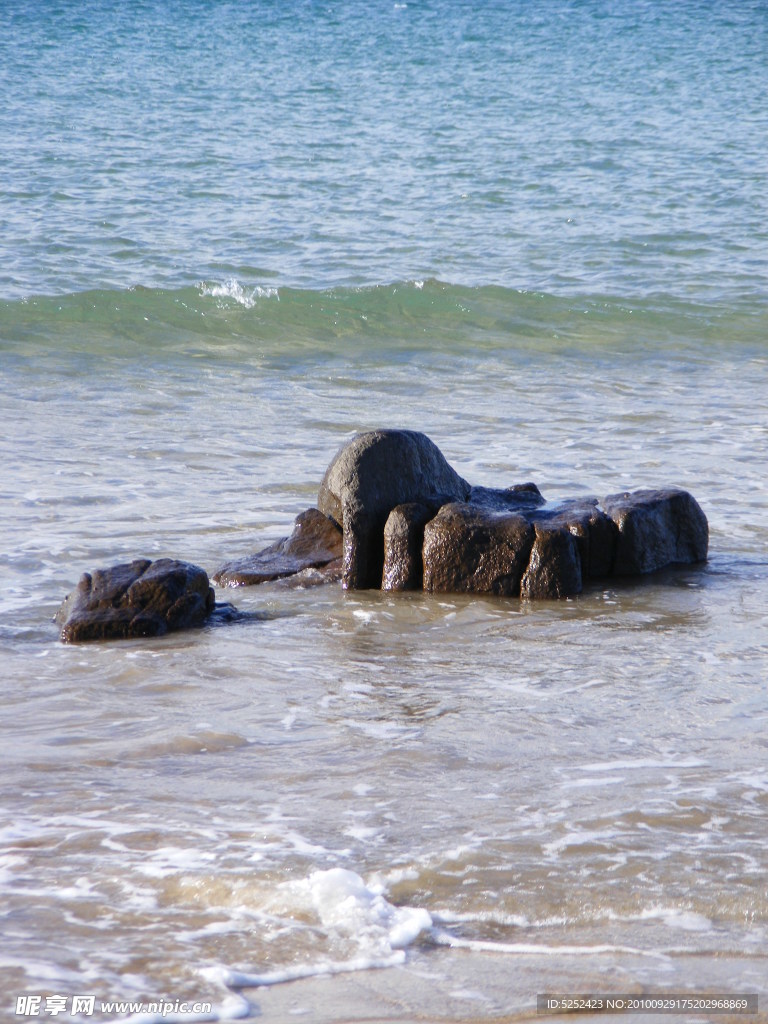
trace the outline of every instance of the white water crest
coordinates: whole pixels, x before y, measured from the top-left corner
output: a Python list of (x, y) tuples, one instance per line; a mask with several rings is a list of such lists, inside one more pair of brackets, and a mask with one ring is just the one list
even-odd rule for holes
[(270, 298), (279, 299), (279, 293), (277, 288), (266, 288), (257, 285), (248, 289), (235, 279), (231, 279), (222, 284), (208, 284), (204, 282), (199, 283), (200, 296), (231, 300), (246, 309), (252, 309), (260, 299)]

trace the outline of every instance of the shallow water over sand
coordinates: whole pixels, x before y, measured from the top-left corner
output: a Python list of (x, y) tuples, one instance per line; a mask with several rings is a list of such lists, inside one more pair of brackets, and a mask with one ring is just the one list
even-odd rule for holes
[[(78, 369), (61, 389), (61, 348), (40, 346), (33, 362), (19, 366), (6, 406), (2, 639), (4, 667), (3, 880), (8, 883), (3, 970), (6, 991), (96, 992), (101, 998), (207, 998), (224, 1014), (273, 1007), (274, 1019), (310, 1004), (328, 1016), (374, 1005), (383, 1019), (408, 1018), (415, 990), (439, 1020), (530, 1013), (538, 991), (593, 990), (764, 989), (766, 932), (765, 753), (768, 564), (765, 485), (767, 360), (758, 347), (712, 344), (696, 356), (628, 344), (538, 352), (486, 335), (476, 350), (438, 353), (426, 346), (317, 357), (201, 348), (194, 357), (165, 348), (65, 356)], [(351, 430), (381, 423), (418, 427), (431, 435), (458, 471), (474, 482), (504, 485), (533, 478), (548, 498), (673, 483), (694, 492), (711, 521), (710, 561), (632, 583), (594, 588), (575, 600), (535, 604), (480, 597), (344, 593), (335, 585), (297, 590), (280, 583), (218, 593), (256, 618), (154, 641), (68, 647), (58, 644), (50, 617), (82, 571), (139, 555), (187, 557), (209, 569), (276, 539), (314, 498), (324, 467)], [(339, 981), (338, 1002), (321, 981), (298, 981), (281, 995), (252, 985), (368, 966), (396, 972), (390, 1004), (385, 980)]]

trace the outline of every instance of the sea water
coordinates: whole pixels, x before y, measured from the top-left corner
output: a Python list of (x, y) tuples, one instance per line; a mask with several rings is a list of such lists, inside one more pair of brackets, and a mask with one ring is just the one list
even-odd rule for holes
[[(449, 1021), (529, 1018), (541, 992), (758, 993), (768, 1001), (768, 770), (768, 525), (768, 188), (766, 178), (768, 13), (763, 2), (571, 2), (231, 3), (203, 0), (113, 5), (92, 1), (6, 4), (0, 12), (0, 582), (0, 640), (3, 698), (0, 792), (0, 1017), (71, 1016), (78, 996), (79, 1019), (227, 1017)], [(549, 604), (466, 595), (387, 594), (275, 583), (217, 593), (251, 617), (157, 640), (62, 646), (52, 617), (83, 571), (139, 557), (183, 557), (209, 570), (287, 535), (296, 514), (314, 503), (326, 464), (355, 431), (383, 425), (424, 430), (470, 482), (500, 487), (533, 479), (549, 499), (668, 485), (690, 489), (710, 520), (709, 562), (634, 581), (593, 586), (578, 598)]]

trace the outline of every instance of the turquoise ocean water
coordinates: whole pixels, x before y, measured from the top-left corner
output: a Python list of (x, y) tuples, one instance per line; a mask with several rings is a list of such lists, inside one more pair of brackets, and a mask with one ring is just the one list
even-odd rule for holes
[[(768, 601), (768, 9), (762, 0), (291, 2), (41, 0), (0, 5), (0, 655), (5, 680), (0, 791), (0, 1018), (15, 1019), (17, 997), (67, 997), (94, 995), (101, 1020), (130, 1015), (100, 1001), (209, 1000), (215, 1017), (461, 1021), (527, 1018), (540, 992), (760, 992), (766, 1004)], [(556, 605), (266, 586), (217, 595), (259, 615), (256, 621), (147, 643), (69, 648), (58, 643), (51, 616), (83, 571), (139, 556), (188, 558), (209, 570), (286, 535), (296, 514), (313, 503), (327, 462), (357, 429), (395, 425), (426, 431), (465, 478), (493, 486), (534, 479), (549, 498), (670, 484), (689, 488), (710, 518), (709, 563)]]

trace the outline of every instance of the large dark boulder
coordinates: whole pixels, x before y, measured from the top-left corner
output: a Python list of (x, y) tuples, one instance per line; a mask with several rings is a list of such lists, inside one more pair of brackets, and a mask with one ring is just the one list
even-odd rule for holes
[(404, 503), (430, 501), (440, 495), (442, 502), (467, 499), (471, 487), (449, 465), (436, 445), (425, 434), (404, 430), (377, 430), (358, 435), (340, 449), (327, 470), (318, 494), (318, 508), (343, 528), (343, 586), (352, 589), (377, 588), (381, 586), (384, 558), (383, 532), (387, 517), (396, 506)]
[(632, 575), (652, 572), (669, 565), (696, 563), (706, 559), (708, 546), (708, 525), (706, 517), (695, 499), (685, 490), (668, 489), (664, 490), (642, 490), (608, 496), (601, 502), (603, 509), (614, 521), (618, 529), (617, 545), (612, 571), (617, 576)]
[(75, 590), (66, 598), (54, 619), (61, 630), (61, 639), (66, 642), (152, 637), (175, 631), (202, 625), (214, 610), (215, 595), (204, 570), (187, 562), (170, 559), (140, 560), (83, 574)]
[(522, 514), (515, 512), (498, 512), (466, 503), (452, 503), (447, 505), (425, 526), (423, 552), (424, 574), (424, 589), (428, 591), (486, 593), (509, 596), (519, 596), (522, 577), (527, 567), (535, 536), (534, 528)]
[(328, 566), (342, 557), (342, 532), (339, 526), (316, 508), (310, 508), (296, 517), (294, 529), (291, 535), (255, 554), (228, 563), (214, 573), (213, 580), (219, 586), (253, 585), (293, 575), (311, 568), (320, 569)]

